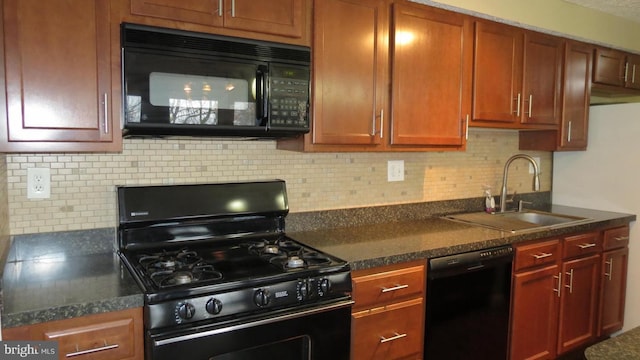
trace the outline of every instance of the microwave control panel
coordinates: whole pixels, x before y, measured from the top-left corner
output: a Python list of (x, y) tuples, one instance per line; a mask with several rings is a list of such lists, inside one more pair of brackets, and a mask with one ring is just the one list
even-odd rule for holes
[(294, 127), (309, 128), (309, 88), (310, 84), (309, 79), (309, 72), (308, 68), (300, 67), (279, 67), (272, 66), (271, 70), (269, 108), (269, 121), (271, 126), (280, 127)]

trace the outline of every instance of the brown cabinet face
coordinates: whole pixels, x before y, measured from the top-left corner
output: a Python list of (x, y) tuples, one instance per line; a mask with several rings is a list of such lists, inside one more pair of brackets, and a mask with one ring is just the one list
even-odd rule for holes
[(473, 95), (473, 105), (472, 124), (481, 126), (485, 122), (496, 122), (506, 124), (516, 124), (520, 116), (520, 110), (522, 102), (521, 88), (522, 90), (523, 33), (518, 29), (501, 24), (478, 21), (475, 25), (475, 41)]
[(558, 355), (587, 344), (594, 340), (596, 336), (598, 289), (600, 279), (598, 270), (601, 258), (600, 253), (586, 257), (578, 258), (574, 260), (566, 261), (562, 264), (562, 290), (560, 310), (560, 318), (558, 334)]
[(179, 1), (171, 0), (131, 0), (131, 13), (135, 15), (154, 17), (183, 22), (270, 34), (299, 38), (303, 36), (303, 0), (264, 0), (260, 1), (250, 0), (183, 0)]
[(522, 98), (522, 113), (521, 122), (525, 124), (544, 125), (556, 125), (560, 123), (561, 109), (562, 67), (564, 43), (561, 38), (537, 33), (526, 32), (524, 48), (524, 80)]
[(640, 90), (640, 55), (627, 55), (626, 79), (626, 87)]
[(386, 71), (388, 48), (388, 5), (386, 1), (372, 0), (349, 1), (345, 0), (321, 0), (315, 2), (314, 15), (314, 50), (313, 54), (314, 72), (313, 130), (313, 144), (336, 145), (377, 145), (382, 143), (386, 97)]
[(602, 259), (601, 270), (600, 308), (599, 315), (598, 336), (602, 336), (607, 335), (622, 329), (624, 321), (624, 313), (626, 289), (628, 259), (629, 251), (627, 247), (616, 250), (605, 252)]
[(625, 86), (625, 70), (626, 58), (625, 53), (616, 50), (597, 48), (595, 49), (594, 64), (593, 83), (623, 87)]
[(510, 355), (511, 360), (544, 358), (551, 359), (556, 357), (556, 349), (558, 325), (560, 275), (560, 267), (556, 264), (514, 274), (514, 294), (512, 302), (512, 315)]
[(3, 2), (4, 18), (4, 58), (6, 70), (7, 125), (0, 135), (0, 151), (11, 151), (119, 150), (120, 130), (114, 114), (119, 112), (119, 97), (111, 94), (119, 92), (119, 87), (112, 88), (110, 0), (53, 0), (44, 2), (36, 1), (8, 0)]
[(470, 113), (470, 96), (472, 41), (470, 21), (465, 15), (447, 12), (420, 6), (399, 3), (394, 5), (394, 17), (392, 61), (392, 84), (391, 145), (428, 145), (463, 146), (466, 122)]
[(588, 118), (592, 72), (593, 46), (571, 41), (567, 41), (565, 52), (563, 105), (562, 110), (562, 118), (559, 145), (559, 150), (585, 150), (587, 146), (588, 134)]

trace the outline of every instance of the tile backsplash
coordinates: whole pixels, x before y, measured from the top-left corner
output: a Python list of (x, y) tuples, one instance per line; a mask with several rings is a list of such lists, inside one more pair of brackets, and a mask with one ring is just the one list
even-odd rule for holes
[[(512, 131), (471, 129), (466, 152), (382, 153), (302, 153), (278, 150), (274, 141), (245, 141), (198, 139), (124, 139), (123, 153), (73, 154), (6, 154), (6, 168), (0, 167), (0, 175), (6, 170), (6, 188), (0, 187), (0, 196), (8, 199), (9, 230), (12, 235), (109, 227), (116, 226), (115, 185), (172, 184), (253, 180), (278, 178), (286, 180), (291, 212), (295, 212), (481, 197), (483, 184), (490, 185), (497, 195), (501, 186), (504, 163), (508, 157), (518, 152), (518, 132)], [(27, 199), (26, 176), (28, 167), (47, 167), (51, 169), (51, 197), (47, 199)], [(511, 165), (509, 180), (509, 192), (531, 192), (532, 180), (527, 162), (520, 160)], [(551, 187), (552, 152), (526, 152), (541, 159), (541, 190), (549, 191)], [(388, 160), (404, 160), (405, 180), (401, 182), (387, 182), (387, 164)]]

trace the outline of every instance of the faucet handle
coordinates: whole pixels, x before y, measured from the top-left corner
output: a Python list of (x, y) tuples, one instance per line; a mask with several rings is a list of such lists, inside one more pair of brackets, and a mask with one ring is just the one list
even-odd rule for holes
[(518, 205), (518, 212), (521, 212), (523, 209), (523, 205), (526, 204), (530, 205), (534, 203), (527, 201), (519, 200)]
[(512, 195), (506, 194), (505, 202), (507, 203), (511, 203), (514, 202), (514, 199), (517, 194), (517, 193), (515, 190), (514, 193)]

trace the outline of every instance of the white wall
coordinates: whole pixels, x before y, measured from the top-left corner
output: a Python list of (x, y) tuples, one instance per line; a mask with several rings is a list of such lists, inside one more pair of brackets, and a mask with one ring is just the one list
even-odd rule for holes
[[(592, 106), (590, 110), (589, 141), (588, 149), (584, 152), (555, 153), (552, 191), (554, 203), (635, 214), (640, 216), (640, 103), (627, 104)], [(631, 234), (627, 288), (625, 323), (623, 331), (640, 325), (640, 250), (640, 225), (637, 221), (631, 224)]]

